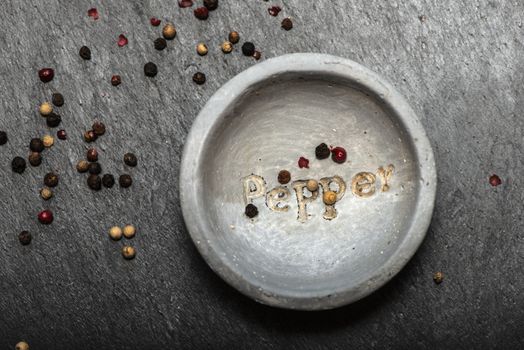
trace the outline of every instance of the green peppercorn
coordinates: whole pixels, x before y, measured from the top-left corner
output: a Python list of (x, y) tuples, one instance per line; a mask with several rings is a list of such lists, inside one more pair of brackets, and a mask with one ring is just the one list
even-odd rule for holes
[(201, 85), (205, 83), (206, 81), (206, 77), (204, 73), (200, 72), (196, 72), (193, 76), (193, 80), (197, 85)]
[(42, 158), (40, 153), (36, 152), (31, 152), (31, 153), (28, 158), (28, 160), (31, 166), (35, 167), (40, 165), (42, 161)]
[(154, 47), (155, 49), (160, 51), (165, 49), (167, 45), (167, 41), (163, 38), (160, 38), (160, 37), (154, 40)]
[(8, 137), (6, 132), (4, 131), (0, 131), (0, 145), (5, 145), (8, 141)]
[(21, 174), (25, 171), (26, 167), (26, 161), (21, 157), (14, 157), (11, 164), (13, 172), (20, 174)]
[(89, 170), (88, 170), (90, 174), (99, 175), (102, 171), (101, 165), (97, 162), (94, 162), (89, 164)]
[(102, 182), (103, 186), (107, 188), (111, 188), (113, 187), (115, 183), (115, 179), (113, 175), (109, 174), (104, 174), (102, 178)]
[(43, 200), (50, 200), (48, 199), (52, 198), (53, 194), (52, 190), (46, 187), (45, 187), (40, 190), (40, 194)]
[(32, 239), (32, 234), (27, 231), (22, 231), (21, 233), (20, 231), (19, 237), (18, 235), (19, 240), (22, 245), (29, 245)]
[(45, 148), (45, 147), (42, 140), (39, 138), (35, 138), (31, 139), (29, 147), (31, 151), (36, 152), (42, 152)]
[(149, 77), (154, 77), (156, 76), (158, 72), (158, 68), (157, 67), (154, 63), (150, 62), (149, 62), (144, 65), (144, 74)]
[[(93, 174), (87, 178), (87, 183), (89, 188), (96, 191), (100, 190), (102, 186), (102, 181), (100, 177), (100, 176)], [(94, 163), (93, 163), (91, 164), (96, 164)]]
[(99, 121), (93, 122), (92, 129), (96, 136), (101, 136), (105, 134), (106, 130), (105, 124)]
[(44, 184), (47, 186), (52, 188), (57, 186), (59, 181), (59, 176), (51, 172), (47, 174), (46, 174), (44, 178)]
[(53, 93), (52, 96), (52, 102), (55, 106), (59, 107), (63, 106), (64, 102), (64, 98), (62, 94), (58, 93)]
[(132, 184), (132, 180), (131, 176), (127, 174), (124, 174), (119, 177), (119, 183), (122, 188), (127, 188), (131, 186)]
[(134, 248), (130, 246), (124, 246), (122, 249), (122, 254), (125, 259), (130, 260), (134, 258), (136, 254), (136, 252)]
[(129, 166), (134, 167), (137, 165), (137, 157), (132, 153), (126, 153), (124, 156), (124, 163)]
[(51, 114), (47, 116), (46, 121), (47, 126), (51, 128), (54, 128), (59, 126), (61, 122), (61, 116), (53, 112)]
[(84, 173), (88, 171), (89, 169), (90, 164), (88, 161), (84, 160), (81, 160), (77, 163), (76, 168), (79, 173)]
[(90, 60), (91, 58), (91, 53), (90, 49), (86, 46), (82, 46), (79, 51), (79, 56), (85, 60)]
[(246, 56), (252, 57), (255, 52), (255, 45), (251, 42), (245, 42), (242, 46), (242, 53)]

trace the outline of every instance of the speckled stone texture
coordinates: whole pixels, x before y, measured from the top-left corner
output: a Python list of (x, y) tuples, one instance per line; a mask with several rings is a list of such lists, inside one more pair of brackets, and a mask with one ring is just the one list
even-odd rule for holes
[[(2, 3), (0, 14), (0, 130), (8, 131), (9, 143), (0, 147), (0, 349), (9, 349), (24, 338), (33, 349), (271, 348), (390, 349), (518, 349), (524, 347), (524, 258), (524, 225), (522, 218), (524, 103), (524, 2), (515, 0), (458, 2), (449, 0), (370, 1), (342, 0), (299, 1), (223, 0), (206, 22), (195, 19), (191, 9), (180, 9), (174, 0), (136, 1), (9, 1)], [(252, 40), (267, 58), (290, 52), (322, 52), (350, 58), (385, 76), (403, 93), (420, 117), (434, 148), (440, 178), (436, 209), (426, 240), (406, 268), (382, 289), (356, 304), (332, 311), (310, 313), (279, 310), (257, 304), (225, 284), (204, 263), (185, 230), (178, 201), (179, 162), (184, 139), (199, 110), (219, 86), (256, 61), (242, 56), (239, 47), (244, 40)], [(18, 176), (9, 167), (14, 155), (27, 156), (30, 138), (50, 132), (36, 108), (55, 91), (63, 92), (66, 102), (59, 110), (70, 138), (45, 151), (43, 164)], [(91, 192), (74, 167), (87, 148), (81, 136), (97, 116), (107, 124), (108, 132), (96, 142), (104, 170), (113, 174), (130, 173), (135, 181), (132, 188)], [(163, 52), (154, 50), (153, 42), (162, 29), (148, 24), (152, 15), (175, 22), (179, 33)], [(52, 170), (62, 177), (53, 199), (44, 203), (37, 194), (46, 173)], [(128, 223), (137, 226), (137, 236), (131, 241), (110, 242), (107, 228)], [(219, 47), (231, 29), (240, 31), (242, 41), (231, 55), (223, 55)], [(37, 223), (37, 213), (45, 207), (54, 210), (55, 222), (47, 227)], [(45, 85), (38, 80), (37, 69), (47, 66), (55, 68), (55, 80)], [(123, 259), (119, 250), (125, 242), (137, 248), (137, 258), (129, 262)], [(123, 154), (130, 151), (138, 155), (139, 166), (131, 169), (123, 165)], [(152, 60), (160, 69), (156, 78), (144, 78), (143, 65)], [(33, 232), (33, 243), (21, 247), (17, 237), (22, 229)], [(207, 84), (198, 87), (190, 79), (198, 69), (207, 74)], [(194, 48), (199, 40), (208, 43), (209, 55), (199, 58)], [(91, 47), (92, 61), (83, 61), (77, 53), (82, 44)], [(295, 27), (287, 33), (279, 27), (284, 16), (292, 16)], [(275, 19), (266, 12), (271, 4), (281, 4), (284, 10)], [(487, 181), (492, 172), (502, 177), (502, 185), (493, 189)], [(446, 277), (442, 285), (435, 285), (431, 275), (440, 269)], [(86, 13), (90, 7), (98, 7), (101, 19), (93, 21)], [(118, 34), (124, 33), (130, 41), (126, 47), (117, 47)], [(115, 88), (109, 83), (112, 74), (122, 75), (122, 84)]]

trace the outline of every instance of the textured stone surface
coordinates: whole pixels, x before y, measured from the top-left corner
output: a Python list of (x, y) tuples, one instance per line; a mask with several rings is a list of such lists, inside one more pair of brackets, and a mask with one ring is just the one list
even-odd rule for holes
[[(524, 130), (524, 53), (523, 2), (514, 0), (500, 2), (484, 0), (462, 3), (449, 0), (374, 1), (282, 1), (284, 11), (276, 18), (267, 15), (267, 2), (223, 0), (207, 22), (194, 19), (191, 9), (179, 9), (175, 1), (45, 1), (35, 5), (11, 0), (2, 5), (0, 28), (0, 97), (0, 128), (7, 131), (11, 141), (0, 148), (0, 348), (11, 348), (23, 338), (35, 349), (117, 349), (238, 347), (311, 348), (522, 348), (524, 312), (522, 193), (522, 138)], [(436, 211), (428, 236), (414, 258), (394, 280), (371, 296), (349, 307), (322, 313), (300, 313), (269, 308), (245, 298), (221, 281), (200, 258), (184, 227), (178, 202), (178, 165), (185, 136), (200, 108), (219, 86), (256, 61), (242, 56), (238, 49), (225, 57), (218, 46), (232, 28), (257, 45), (265, 58), (298, 51), (324, 52), (350, 58), (387, 77), (406, 97), (420, 117), (434, 148), (440, 177)], [(84, 175), (77, 174), (73, 167), (87, 147), (80, 135), (98, 116), (108, 125), (108, 134), (97, 141), (103, 168), (115, 174), (130, 172), (136, 181), (130, 190), (115, 189), (94, 193), (87, 189)], [(27, 156), (29, 139), (49, 132), (36, 107), (56, 90), (63, 93), (67, 102), (59, 111), (70, 137), (45, 152), (42, 167), (29, 169), (22, 175), (12, 173), (9, 164), (14, 155)], [(124, 242), (111, 242), (105, 232), (111, 225), (136, 224), (137, 235), (131, 243), (138, 249), (135, 261), (124, 261), (119, 252)], [(150, 16), (173, 20), (178, 29), (177, 38), (162, 52), (154, 50), (152, 42), (162, 29), (149, 26)], [(52, 201), (44, 203), (38, 195), (45, 173), (53, 169), (62, 176)], [(45, 227), (37, 223), (36, 215), (43, 207), (55, 211), (55, 223)], [(38, 80), (37, 70), (43, 66), (55, 67), (55, 80), (45, 85)], [(131, 170), (121, 162), (126, 151), (136, 152), (140, 166)], [(152, 79), (143, 76), (143, 63), (156, 61), (160, 74)], [(34, 237), (30, 246), (22, 247), (16, 237), (22, 229), (30, 230)], [(199, 68), (209, 77), (205, 86), (194, 86), (190, 77)], [(195, 43), (205, 40), (211, 50), (206, 57), (196, 56)], [(280, 29), (280, 20), (292, 15), (296, 27), (288, 33)], [(77, 53), (82, 44), (91, 47), (92, 61), (83, 61)], [(488, 175), (499, 173), (504, 183), (495, 189), (488, 185)], [(446, 280), (438, 286), (432, 282), (432, 273), (443, 270)], [(99, 7), (100, 19), (94, 22), (86, 13), (90, 6)], [(111, 74), (121, 74), (123, 82), (117, 89), (110, 85)], [(115, 43), (122, 32), (129, 38), (129, 45), (120, 49)]]

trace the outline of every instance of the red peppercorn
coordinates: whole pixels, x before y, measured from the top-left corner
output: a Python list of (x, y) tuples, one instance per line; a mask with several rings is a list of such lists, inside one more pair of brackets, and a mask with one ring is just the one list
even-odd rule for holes
[(345, 162), (347, 158), (347, 154), (345, 149), (341, 147), (336, 147), (331, 150), (332, 156), (332, 160), (335, 162), (340, 164)]
[(41, 81), (45, 83), (50, 82), (54, 77), (54, 70), (51, 68), (43, 68), (38, 71), (38, 74)]
[(88, 10), (88, 16), (93, 18), (93, 20), (97, 20), (99, 17), (98, 12), (96, 8), (92, 8)]
[(193, 0), (178, 0), (178, 4), (180, 8), (184, 8), (191, 7), (193, 4)]
[(53, 221), (53, 213), (49, 210), (42, 210), (38, 215), (38, 219), (40, 223), (45, 224), (47, 225), (52, 223)]
[(209, 10), (205, 7), (198, 7), (198, 8), (194, 10), (194, 13), (195, 17), (201, 20), (205, 20), (208, 18), (209, 14)]
[(61, 129), (62, 130), (57, 131), (57, 138), (61, 140), (66, 140), (67, 138), (67, 134), (65, 130)]
[(118, 38), (118, 42), (117, 43), (119, 47), (122, 47), (128, 44), (128, 40), (125, 35), (121, 34), (120, 34)]
[(113, 75), (111, 78), (111, 83), (113, 86), (117, 86), (121, 84), (121, 79), (120, 75)]
[(304, 157), (300, 157), (298, 161), (298, 164), (299, 168), (309, 168), (309, 160)]
[(489, 181), (490, 185), (494, 187), (498, 186), (502, 184), (502, 180), (501, 179), (498, 175), (494, 174), (491, 177), (490, 175)]
[(280, 12), (281, 11), (281, 7), (279, 6), (273, 6), (269, 8), (268, 7), (268, 11), (270, 15), (276, 17)]
[(150, 20), (151, 25), (157, 27), (155, 26), (159, 26), (161, 22), (161, 20), (155, 17), (152, 17)]

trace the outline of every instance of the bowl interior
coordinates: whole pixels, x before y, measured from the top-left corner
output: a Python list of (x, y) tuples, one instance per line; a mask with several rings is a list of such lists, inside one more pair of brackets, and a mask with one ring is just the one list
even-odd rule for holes
[[(205, 142), (199, 165), (200, 176), (195, 180), (200, 191), (198, 200), (205, 214), (200, 220), (206, 220), (212, 231), (206, 235), (207, 242), (227, 266), (261, 290), (282, 295), (304, 297), (332, 295), (368, 280), (396, 251), (411, 225), (417, 202), (420, 178), (412, 140), (395, 114), (381, 102), (381, 97), (363, 89), (355, 82), (324, 74), (285, 73), (274, 76), (259, 83), (234, 101), (218, 119)], [(317, 198), (307, 205), (307, 221), (299, 221), (297, 195), (293, 188), (293, 181), (336, 176), (342, 178), (346, 186), (345, 194), (335, 205), (337, 216), (330, 220), (324, 218), (325, 207), (320, 188)], [(245, 216), (244, 180), (253, 174), (264, 178), (263, 196), (251, 199), (260, 212), (253, 220)], [(331, 146), (342, 146), (347, 152), (347, 161), (341, 165), (330, 159), (319, 160), (315, 159), (315, 147), (323, 142)], [(271, 210), (267, 204), (265, 194), (279, 185), (289, 189), (289, 201), (278, 206), (288, 205), (288, 211), (280, 212)], [(276, 179), (280, 170), (288, 170), (293, 178), (288, 185), (280, 185)], [(387, 170), (390, 164), (395, 168), (386, 182), (380, 175), (380, 166)], [(298, 168), (299, 156), (309, 159), (309, 168)], [(374, 183), (368, 178), (354, 176), (365, 172), (374, 176)], [(339, 191), (339, 184), (332, 183), (329, 188)], [(310, 197), (312, 193), (304, 189), (303, 196)], [(251, 184), (247, 187), (253, 190), (258, 186)], [(390, 189), (382, 188), (387, 183)]]

